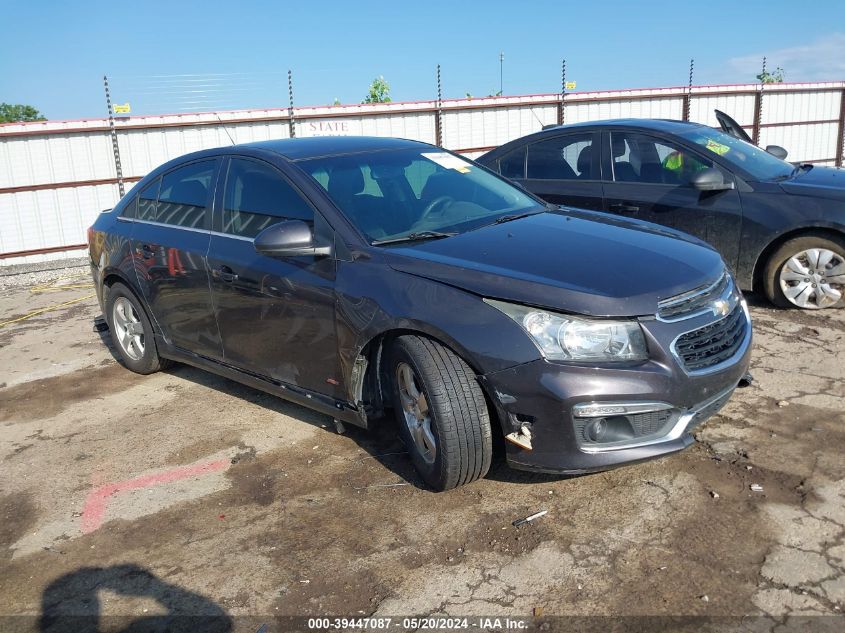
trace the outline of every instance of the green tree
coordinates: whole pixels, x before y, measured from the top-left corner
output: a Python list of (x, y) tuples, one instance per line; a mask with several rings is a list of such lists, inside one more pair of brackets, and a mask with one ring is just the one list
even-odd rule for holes
[(390, 88), (389, 85), (382, 75), (373, 80), (369, 88), (369, 90), (362, 103), (385, 103), (392, 102), (389, 93)]
[(20, 122), (29, 121), (42, 121), (47, 119), (37, 109), (29, 105), (17, 104), (9, 104), (4, 102), (0, 104), (0, 123)]
[(785, 75), (784, 71), (781, 67), (777, 67), (773, 72), (764, 71), (757, 75), (756, 76), (757, 80), (764, 84), (779, 83), (783, 83)]

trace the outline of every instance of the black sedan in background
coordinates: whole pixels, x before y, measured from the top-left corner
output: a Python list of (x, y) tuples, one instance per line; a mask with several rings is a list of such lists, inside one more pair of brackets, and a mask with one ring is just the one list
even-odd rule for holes
[(527, 190), (552, 203), (591, 209), (657, 223), (689, 233), (713, 245), (733, 270), (742, 288), (762, 292), (777, 306), (813, 309), (844, 306), (845, 297), (845, 170), (807, 164), (793, 165), (744, 141), (704, 125), (668, 120), (631, 119), (603, 121), (554, 127), (510, 142), (480, 157), (477, 162), (521, 184)]

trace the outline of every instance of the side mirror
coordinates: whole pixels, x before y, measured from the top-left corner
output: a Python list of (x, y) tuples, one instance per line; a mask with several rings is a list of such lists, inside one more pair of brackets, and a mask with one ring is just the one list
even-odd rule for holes
[(776, 145), (768, 145), (765, 149), (766, 152), (782, 160), (785, 160), (788, 154), (787, 150), (780, 146)]
[(274, 257), (310, 256), (318, 257), (331, 255), (331, 246), (316, 244), (312, 229), (308, 224), (300, 220), (288, 220), (270, 226), (257, 235), (254, 240), (254, 247), (257, 252), (265, 256)]
[(716, 168), (707, 168), (699, 171), (692, 176), (690, 183), (692, 186), (700, 191), (717, 191), (734, 189), (734, 182), (725, 182), (722, 172)]

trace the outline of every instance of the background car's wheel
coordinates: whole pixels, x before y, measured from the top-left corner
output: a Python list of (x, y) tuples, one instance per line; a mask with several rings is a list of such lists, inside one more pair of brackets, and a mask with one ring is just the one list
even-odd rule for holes
[(781, 307), (797, 307), (805, 309), (817, 309), (845, 306), (845, 241), (829, 235), (814, 235), (808, 234), (789, 240), (779, 247), (769, 259), (764, 274), (764, 281), (766, 294), (772, 303)]
[(465, 362), (447, 348), (427, 338), (416, 336), (401, 336), (392, 345), (389, 367), (392, 379), (393, 402), (400, 434), (415, 466), (427, 484), (435, 490), (445, 490), (469, 483), (485, 475), (489, 469), (493, 453), (490, 419), (485, 399), (474, 373)]
[(120, 283), (114, 283), (109, 290), (106, 302), (106, 317), (113, 342), (124, 365), (135, 373), (146, 374), (153, 373), (170, 365), (170, 361), (159, 357), (154, 338), (152, 326), (139, 301), (129, 288)]

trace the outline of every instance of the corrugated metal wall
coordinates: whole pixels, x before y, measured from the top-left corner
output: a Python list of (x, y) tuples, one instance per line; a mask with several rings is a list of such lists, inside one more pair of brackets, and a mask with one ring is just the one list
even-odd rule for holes
[[(450, 100), (441, 103), (441, 146), (475, 157), (500, 144), (558, 122), (561, 110), (566, 123), (613, 118), (683, 118), (687, 98), (690, 102), (690, 120), (716, 126), (714, 108), (727, 112), (751, 133), (758, 133), (760, 145), (777, 144), (789, 149), (790, 159), (840, 165), (845, 109), (845, 82), (766, 85), (761, 98), (760, 85), (714, 86), (615, 91), (566, 94), (564, 108), (556, 94)], [(0, 265), (80, 255), (86, 229), (100, 210), (112, 207), (119, 197), (112, 147), (107, 120), (86, 120), (0, 125)], [(289, 109), (276, 109), (120, 118), (116, 120), (122, 168), (127, 189), (150, 170), (169, 159), (195, 150), (231, 144), (290, 137)], [(395, 136), (437, 143), (437, 102), (423, 102), (295, 108), (295, 130), (298, 137), (333, 134)]]

